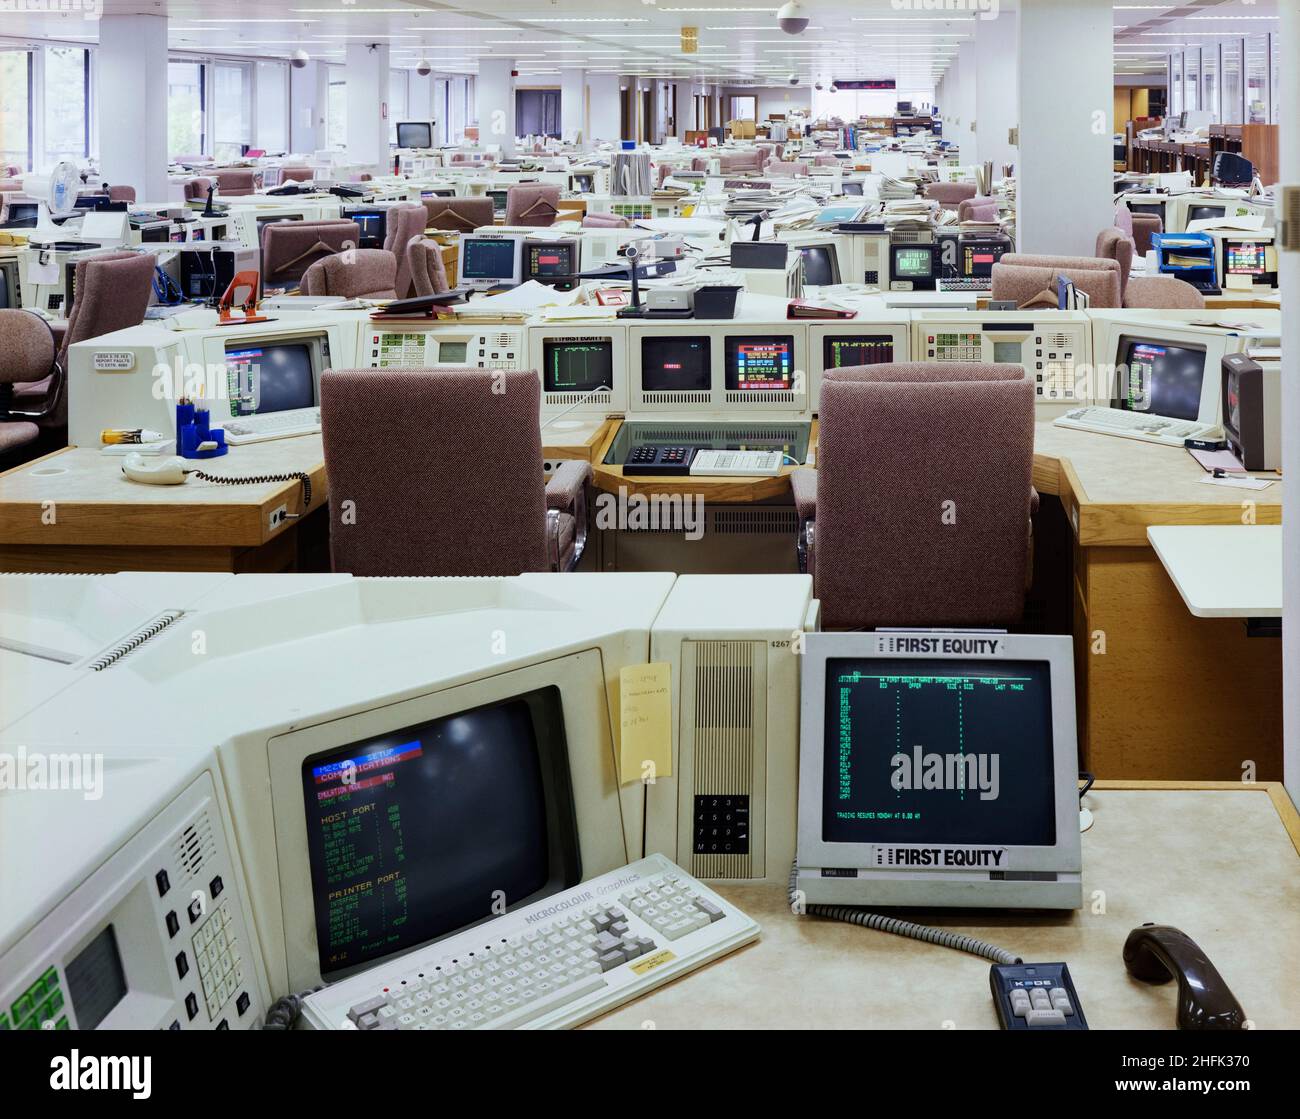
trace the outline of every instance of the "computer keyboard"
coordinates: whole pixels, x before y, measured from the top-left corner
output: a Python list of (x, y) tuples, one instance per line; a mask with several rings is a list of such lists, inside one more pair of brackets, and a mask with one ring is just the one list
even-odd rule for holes
[(780, 472), (785, 456), (778, 451), (722, 450), (702, 449), (696, 453), (690, 467), (690, 475), (695, 476), (743, 476), (776, 475)]
[(1104, 407), (1084, 407), (1067, 412), (1053, 422), (1057, 426), (1114, 435), (1182, 447), (1186, 438), (1200, 438), (1217, 430), (1213, 425), (1144, 413)]
[(937, 290), (941, 292), (991, 292), (992, 286), (992, 277), (967, 277), (944, 279), (937, 281)]
[(233, 418), (221, 424), (226, 433), (226, 443), (238, 445), (319, 433), (321, 429), (319, 408), (304, 408), (244, 416)]
[(554, 1028), (573, 1026), (617, 1007), (758, 937), (759, 925), (662, 855), (653, 855), (351, 976), (304, 999), (303, 1022), (314, 1029), (427, 1030)]

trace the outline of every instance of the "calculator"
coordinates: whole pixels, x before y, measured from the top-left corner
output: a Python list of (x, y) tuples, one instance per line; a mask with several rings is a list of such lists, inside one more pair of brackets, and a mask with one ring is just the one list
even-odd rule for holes
[(990, 987), (1001, 1026), (1004, 1030), (1088, 1030), (1088, 1026), (1066, 964), (1058, 963), (1025, 963), (1010, 965), (993, 965), (990, 969)]

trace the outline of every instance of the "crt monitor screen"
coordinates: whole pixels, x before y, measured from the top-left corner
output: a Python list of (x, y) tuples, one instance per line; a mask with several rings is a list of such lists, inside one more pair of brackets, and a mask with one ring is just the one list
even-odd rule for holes
[(863, 183), (859, 181), (850, 181), (842, 183), (842, 193), (846, 196), (863, 196)]
[(1189, 206), (1187, 218), (1188, 222), (1223, 218), (1225, 214), (1225, 206), (1199, 205)]
[(728, 391), (790, 391), (794, 382), (794, 337), (787, 336), (727, 336), (725, 344), (726, 387)]
[(431, 940), (491, 917), (498, 898), (512, 907), (577, 883), (581, 876), (560, 696), (553, 686), (309, 756), (302, 762), (301, 775), (321, 975), (326, 976)]
[(933, 246), (891, 246), (892, 275), (901, 280), (927, 280), (933, 278), (934, 266)]
[(12, 228), (35, 227), (39, 218), (39, 203), (33, 202), (9, 202), (5, 225)]
[(561, 279), (571, 277), (577, 272), (575, 256), (576, 243), (550, 243), (532, 244), (526, 243), (526, 277), (541, 279)]
[(961, 245), (963, 276), (971, 278), (990, 278), (992, 266), (998, 261), (1007, 247), (1001, 242), (971, 242)]
[(1049, 662), (942, 659), (830, 658), (826, 665), (822, 840), (847, 843), (1053, 846), (1056, 841), (1054, 759)]
[(1149, 203), (1129, 202), (1129, 208), (1132, 213), (1158, 217), (1163, 220), (1165, 212), (1165, 202)]
[(314, 407), (316, 403), (315, 380), (310, 345), (303, 343), (265, 343), (250, 345), (227, 344), (225, 356), (227, 367), (242, 372), (248, 370), (253, 371), (254, 411), (259, 414)]
[(0, 264), (0, 309), (17, 309), (17, 287), (14, 281), (16, 277), (16, 269), (11, 267), (7, 264)]
[(488, 197), (492, 199), (495, 214), (503, 214), (507, 208), (507, 191), (503, 190), (490, 190), (486, 192)]
[(688, 390), (707, 392), (711, 387), (710, 339), (706, 336), (663, 336), (643, 338), (641, 344), (641, 388), (643, 392)]
[(804, 284), (812, 286), (825, 286), (839, 283), (840, 279), (837, 254), (833, 245), (810, 245), (801, 247), (804, 275)]
[(594, 189), (594, 174), (573, 174), (572, 179), (573, 189), (578, 192), (585, 193), (591, 193)]
[(883, 363), (894, 362), (894, 339), (888, 335), (846, 335), (828, 335), (823, 340), (823, 371)]
[(431, 124), (427, 122), (400, 122), (396, 125), (397, 147), (404, 148), (423, 149), (432, 148), (434, 144)]
[(359, 228), (358, 248), (382, 248), (384, 243), (386, 228), (386, 214), (382, 209), (372, 211), (354, 211), (348, 214), (346, 219), (356, 222)]
[(1263, 276), (1267, 271), (1266, 243), (1254, 241), (1225, 241), (1225, 271), (1230, 275)]
[(543, 388), (545, 392), (566, 392), (589, 393), (601, 388), (612, 388), (613, 368), (613, 344), (611, 338), (546, 339), (543, 343)]
[(1119, 380), (1114, 406), (1127, 410), (1186, 420), (1197, 420), (1199, 413), (1206, 359), (1205, 349), (1175, 345), (1156, 340), (1123, 339), (1120, 346), (1121, 366), (1117, 373)]
[(508, 280), (515, 276), (515, 265), (518, 243), (512, 239), (464, 238), (461, 247), (460, 276), (467, 280), (488, 280), (497, 279)]

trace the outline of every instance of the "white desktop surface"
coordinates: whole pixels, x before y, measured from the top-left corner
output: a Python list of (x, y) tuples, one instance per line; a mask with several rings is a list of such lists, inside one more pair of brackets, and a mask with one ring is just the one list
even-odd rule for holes
[(1280, 617), (1282, 613), (1282, 527), (1277, 525), (1189, 525), (1148, 527), (1147, 534), (1153, 548), (1190, 611), (1196, 617)]

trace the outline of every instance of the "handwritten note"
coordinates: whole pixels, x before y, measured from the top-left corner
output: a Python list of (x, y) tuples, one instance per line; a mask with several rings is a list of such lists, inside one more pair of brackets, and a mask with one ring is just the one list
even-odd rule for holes
[(622, 668), (620, 672), (620, 783), (672, 775), (671, 732), (671, 665), (661, 662)]

